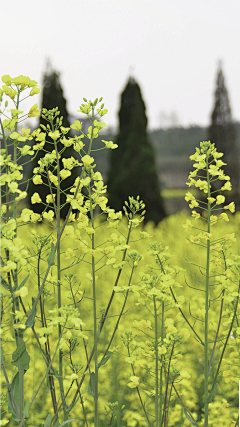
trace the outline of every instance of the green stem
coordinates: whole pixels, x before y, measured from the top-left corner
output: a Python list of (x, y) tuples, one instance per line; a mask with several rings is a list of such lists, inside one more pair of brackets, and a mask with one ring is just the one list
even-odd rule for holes
[(235, 308), (233, 316), (230, 327), (229, 328), (228, 334), (225, 342), (223, 348), (219, 361), (215, 376), (213, 382), (211, 391), (212, 391), (217, 380), (217, 379), (221, 365), (221, 364), (228, 341), (232, 330), (234, 321), (237, 313), (238, 304), (239, 300), (240, 284), (240, 280), (239, 283), (238, 294)]
[[(94, 427), (98, 427), (98, 363), (97, 359), (98, 355), (98, 347), (97, 349), (98, 337), (97, 315), (96, 300), (97, 300), (96, 295), (96, 291), (95, 268), (95, 258), (93, 255), (92, 260), (92, 272), (93, 300), (93, 305), (94, 327), (94, 359), (95, 365), (94, 388)], [(94, 230), (94, 221), (92, 204), (91, 193), (90, 184), (89, 186), (90, 206), (90, 210), (92, 227)], [(92, 250), (94, 251), (95, 248), (94, 235), (93, 233), (91, 238), (92, 244)]]
[[(170, 370), (171, 362), (173, 354), (174, 348), (174, 344), (173, 344), (170, 356), (169, 358), (168, 367), (166, 374), (165, 394), (164, 399), (163, 416), (163, 422), (165, 418), (164, 427), (166, 426), (166, 417), (168, 416), (167, 403), (168, 389), (168, 385), (170, 382)], [(170, 397), (169, 398), (170, 400)]]
[[(23, 427), (24, 427), (24, 413), (23, 415), (24, 405), (24, 369), (19, 367), (19, 400), (20, 416), (20, 420), (22, 420), (23, 418)], [(17, 208), (16, 193), (14, 193), (13, 200), (13, 217), (16, 221), (17, 217)], [(14, 156), (13, 161), (14, 165), (17, 165), (17, 141), (14, 141)], [(18, 329), (17, 328), (18, 338), (18, 347), (23, 341), (23, 334), (22, 330)], [(14, 285), (15, 289), (17, 289), (18, 283), (18, 276), (17, 267), (14, 272)], [(20, 310), (19, 298), (17, 296), (16, 301), (16, 310)], [(18, 109), (19, 105), (19, 100), (20, 92), (19, 90), (17, 96), (16, 109)], [(17, 238), (17, 222), (16, 226), (14, 238)], [(15, 131), (17, 131), (17, 122), (15, 125)]]
[[(98, 359), (97, 361), (98, 353), (98, 349), (97, 345), (98, 341), (98, 337), (97, 314), (97, 309), (96, 304), (97, 300), (96, 295), (96, 289), (95, 266), (95, 258), (93, 255), (92, 260), (92, 275), (93, 297), (93, 306), (94, 328), (94, 363), (95, 367), (94, 384), (94, 388), (93, 392), (94, 396), (94, 427), (98, 427)], [(90, 206), (90, 212), (92, 228), (94, 229), (94, 215), (92, 203), (91, 190), (90, 183), (88, 189), (89, 194)], [(93, 139), (93, 123), (92, 125), (92, 129), (90, 142), (88, 152), (90, 155)], [(94, 232), (91, 236), (92, 250), (93, 252), (95, 248)], [(92, 107), (92, 123), (94, 119), (94, 107)]]
[[(108, 345), (103, 356), (101, 360), (102, 361), (107, 354), (109, 349), (111, 345), (119, 324), (126, 304), (129, 292), (129, 288), (126, 293), (126, 294), (122, 308), (117, 321), (114, 329), (110, 340)], [(133, 266), (129, 280), (128, 287), (130, 287), (134, 270), (134, 268)]]
[[(81, 379), (79, 383), (75, 394), (73, 399), (71, 403), (72, 405), (74, 404), (81, 387), (85, 377), (86, 373), (90, 366), (90, 363), (93, 357), (95, 349), (94, 345), (88, 360)], [(99, 337), (101, 333), (105, 322), (107, 318), (107, 315), (112, 303), (115, 292), (113, 289), (107, 308), (102, 319), (101, 319), (99, 335)], [(114, 288), (117, 286), (121, 275), (122, 269), (119, 269), (117, 277), (114, 286)], [(128, 233), (126, 244), (130, 243), (129, 242), (131, 232), (132, 228), (131, 224)], [(60, 409), (61, 409), (62, 403), (60, 403), (60, 405), (56, 413), (53, 417), (50, 424), (52, 423)], [(124, 261), (126, 257), (127, 249), (125, 249), (123, 255), (122, 261)], [(68, 390), (67, 395), (70, 390), (70, 386)], [(106, 351), (103, 357), (104, 358), (106, 354)]]
[[(144, 412), (146, 418), (148, 422), (149, 427), (151, 427), (151, 424), (146, 411), (145, 406), (143, 403), (139, 389), (138, 385), (136, 388), (138, 393), (139, 399)], [(131, 364), (133, 375), (134, 376), (136, 376), (134, 368), (135, 367)], [(127, 348), (128, 352), (128, 356), (130, 357), (131, 353), (130, 354), (129, 345)]]
[(155, 328), (155, 372), (156, 370), (155, 379), (155, 409), (156, 423), (156, 427), (160, 426), (159, 425), (158, 410), (159, 409), (158, 402), (158, 334), (157, 317), (156, 298), (155, 294), (153, 298), (154, 308)]
[[(208, 412), (209, 408), (208, 395), (208, 367), (209, 363), (208, 358), (208, 322), (209, 300), (209, 284), (210, 250), (210, 238), (207, 241), (207, 251), (206, 272), (205, 295), (205, 334), (204, 332), (205, 337), (204, 342), (205, 340), (204, 347), (204, 397), (205, 401), (204, 406), (204, 427), (208, 427)], [(208, 198), (212, 197), (211, 196), (210, 187), (210, 182), (208, 166), (208, 156), (206, 159), (207, 178), (208, 186)], [(208, 199), (208, 223), (207, 232), (210, 233), (210, 227), (211, 205)]]
[[(60, 166), (59, 155), (56, 141), (54, 139), (54, 145), (56, 154), (57, 166), (57, 177), (58, 181), (57, 190), (57, 208), (56, 206), (57, 214), (57, 237), (58, 239), (61, 231), (60, 228), (60, 209), (61, 211), (60, 196), (61, 191), (60, 184)], [(68, 420), (67, 406), (64, 397), (63, 374), (63, 354), (62, 349), (59, 349), (59, 381), (61, 397), (63, 404), (63, 409), (64, 421)], [(60, 238), (57, 247), (57, 263), (58, 297), (58, 309), (62, 308), (61, 307), (61, 274), (60, 243)], [(62, 328), (59, 322), (58, 328), (59, 338), (62, 334)], [(52, 130), (54, 133), (54, 127), (52, 121)], [(61, 313), (59, 311), (59, 317), (61, 317)]]
[[(59, 346), (61, 337), (58, 340), (58, 341), (55, 352), (52, 359), (42, 380), (36, 392), (32, 397), (29, 407), (29, 411), (30, 413), (30, 409), (34, 402), (36, 398), (36, 397), (40, 390), (45, 380), (45, 379), (49, 373), (51, 368)], [(24, 423), (24, 419), (21, 420), (19, 427), (23, 427)]]
[[(162, 394), (163, 386), (163, 365), (162, 367), (163, 361), (163, 355), (161, 355), (161, 359), (160, 376), (160, 391), (159, 389), (160, 397), (159, 405), (160, 409), (159, 424), (161, 427), (162, 423), (162, 419), (163, 413), (162, 415), (163, 392)], [(164, 331), (164, 301), (162, 301), (162, 313), (161, 326), (162, 324), (161, 333), (161, 346), (163, 345)]]

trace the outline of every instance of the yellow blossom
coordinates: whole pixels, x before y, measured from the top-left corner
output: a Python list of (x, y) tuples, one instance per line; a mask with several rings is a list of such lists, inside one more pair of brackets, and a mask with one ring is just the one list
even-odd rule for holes
[(23, 287), (16, 291), (15, 290), (15, 294), (14, 292), (15, 296), (21, 296), (22, 298), (26, 296), (27, 294), (28, 296), (28, 290), (26, 286), (23, 286)]
[(206, 187), (207, 189), (207, 184), (208, 186), (207, 182), (202, 180), (198, 179), (196, 182), (195, 186), (201, 190), (205, 189)]
[(23, 192), (21, 192), (18, 197), (15, 198), (16, 201), (19, 201), (27, 197), (27, 192), (25, 191)]
[(33, 178), (33, 182), (35, 185), (42, 184), (43, 183), (41, 175), (37, 175)]
[(91, 163), (95, 162), (94, 161), (94, 158), (89, 156), (90, 155), (86, 155), (82, 157), (82, 162), (83, 160), (84, 167), (87, 167), (91, 165)]
[(82, 213), (80, 213), (77, 220), (78, 224), (78, 228), (84, 228), (88, 225), (89, 221), (88, 217)]
[(220, 243), (218, 243), (214, 246), (214, 250), (217, 252), (221, 251), (222, 249), (222, 247)]
[(63, 158), (62, 161), (65, 169), (67, 169), (71, 170), (73, 168), (75, 161), (76, 160), (72, 157), (70, 158)]
[(61, 135), (59, 131), (57, 130), (53, 131), (55, 132), (49, 132), (49, 136), (54, 140), (57, 140)]
[(208, 197), (207, 200), (208, 200), (210, 204), (214, 203), (214, 202), (216, 199), (212, 197)]
[(138, 386), (139, 384), (139, 377), (135, 376), (131, 376), (130, 378), (131, 382), (127, 384), (130, 388), (134, 388)]
[(34, 212), (31, 210), (27, 209), (23, 209), (22, 213), (21, 214), (21, 219), (23, 222), (27, 222), (30, 221), (30, 215)]
[(71, 175), (71, 172), (69, 170), (63, 169), (60, 171), (60, 175), (63, 180), (67, 178)]
[(31, 90), (29, 95), (32, 96), (36, 94), (40, 93), (40, 88), (36, 86), (33, 86)]
[(185, 199), (187, 202), (191, 200), (195, 200), (195, 197), (191, 194), (193, 193), (187, 192), (185, 196)]
[(56, 186), (58, 186), (58, 180), (57, 176), (53, 175), (50, 171), (49, 174), (49, 178), (51, 182), (54, 182), (52, 183)]
[(115, 263), (116, 262), (116, 258), (108, 258), (105, 264), (107, 265), (111, 265)]
[(198, 207), (199, 205), (199, 204), (195, 199), (193, 200), (192, 200), (190, 204), (189, 205), (189, 206), (191, 209), (195, 207)]
[(31, 202), (32, 204), (41, 203), (42, 201), (38, 193), (35, 192), (31, 198)]
[(12, 77), (11, 79), (10, 75), (3, 75), (1, 79), (3, 83), (4, 83), (8, 86), (11, 86), (12, 82)]
[(183, 228), (187, 229), (191, 229), (193, 226), (190, 220), (189, 221), (187, 218), (186, 223), (187, 224), (183, 225)]
[(40, 109), (38, 109), (38, 105), (36, 104), (30, 108), (28, 115), (28, 117), (35, 117), (39, 116), (40, 112)]
[(40, 214), (34, 213), (31, 214), (31, 219), (33, 222), (38, 221), (42, 221)]
[(91, 178), (89, 177), (84, 178), (86, 179), (81, 179), (81, 185), (86, 187), (90, 184), (91, 180)]
[(78, 120), (76, 120), (71, 126), (72, 129), (79, 131), (82, 129), (82, 122), (81, 122)]
[(227, 223), (229, 220), (228, 215), (225, 213), (221, 213), (220, 216), (220, 218), (226, 221)]
[(216, 205), (219, 205), (225, 202), (225, 196), (222, 195), (218, 195), (216, 198)]
[(53, 221), (54, 215), (54, 211), (50, 210), (51, 211), (45, 212), (43, 214), (43, 218), (51, 222)]
[(225, 370), (227, 371), (223, 371), (223, 376), (225, 380), (226, 383), (230, 383), (234, 382), (234, 378), (233, 373), (229, 370)]
[(234, 213), (235, 211), (235, 204), (236, 203), (232, 202), (230, 204), (224, 207), (224, 209), (229, 209), (230, 211), (230, 212)]
[(225, 191), (231, 191), (232, 190), (232, 186), (230, 182), (228, 180), (221, 189), (221, 191), (227, 190)]
[(90, 235), (95, 233), (95, 230), (91, 227), (86, 227), (85, 229), (86, 233)]
[(235, 234), (236, 233), (231, 233), (233, 234), (227, 234), (223, 236), (223, 239), (227, 241), (236, 241)]
[(200, 214), (198, 213), (194, 210), (192, 212), (192, 217), (196, 219), (200, 218)]
[(101, 173), (97, 171), (98, 172), (95, 172), (93, 176), (93, 180), (100, 181), (98, 180), (103, 180)]
[(11, 270), (15, 270), (17, 268), (17, 264), (16, 263), (11, 261), (7, 261), (5, 265), (1, 268), (1, 272), (4, 273), (10, 272)]
[(119, 145), (115, 144), (111, 141), (100, 140), (105, 144), (106, 148), (112, 149), (116, 149), (118, 146)]
[(164, 345), (159, 347), (158, 348), (158, 352), (160, 355), (168, 353), (167, 352), (167, 350), (165, 346)]
[(53, 200), (55, 200), (56, 194), (51, 195), (53, 194), (48, 194), (46, 197), (46, 203), (53, 203)]
[(218, 220), (218, 217), (214, 215), (211, 215), (210, 218), (210, 222), (213, 226)]
[(69, 222), (74, 222), (75, 221), (75, 217), (76, 215), (74, 212), (74, 215), (71, 211), (68, 221)]
[(226, 399), (223, 398), (222, 400), (222, 404), (225, 408), (229, 407), (229, 405)]

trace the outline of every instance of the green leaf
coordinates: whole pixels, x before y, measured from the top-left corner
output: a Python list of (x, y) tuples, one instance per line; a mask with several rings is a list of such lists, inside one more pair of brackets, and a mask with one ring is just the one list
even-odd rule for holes
[(18, 290), (25, 285), (25, 284), (28, 279), (29, 275), (29, 273), (27, 277), (26, 275), (26, 278), (22, 281), (20, 285), (16, 287), (17, 286), (14, 286), (13, 291), (16, 292), (14, 291)]
[(67, 420), (62, 423), (59, 427), (60, 427), (75, 420), (76, 419), (70, 419), (72, 420)]
[(57, 370), (52, 367), (54, 366), (51, 366), (50, 371), (50, 373), (56, 377), (58, 379), (60, 379), (60, 376)]
[[(59, 375), (58, 371), (51, 366), (50, 369), (49, 374), (47, 376), (47, 388), (50, 389), (49, 375), (51, 374), (57, 378), (58, 379), (60, 378)], [(48, 369), (48, 364), (45, 358), (43, 358), (46, 365)], [(41, 356), (43, 357), (43, 355)]]
[(67, 407), (66, 412), (69, 413), (76, 404), (78, 401), (80, 397), (80, 395), (75, 402), (71, 404)]
[[(93, 371), (91, 374), (91, 378), (89, 379), (88, 390), (88, 394), (90, 394), (93, 398), (95, 401), (95, 396), (93, 392), (92, 386), (92, 382), (93, 382), (94, 385), (94, 382), (95, 374)], [(92, 379), (92, 381), (90, 380)]]
[(104, 357), (98, 365), (98, 369), (99, 368), (105, 364), (106, 364), (110, 357), (111, 357), (112, 353), (113, 352), (109, 352), (106, 357)]
[[(95, 401), (95, 395), (92, 388), (91, 378), (92, 378), (92, 381), (94, 385), (95, 379), (95, 373), (93, 372), (91, 372), (91, 377), (89, 380), (88, 389), (88, 394), (90, 394), (93, 398)], [(99, 397), (99, 393), (98, 391), (98, 395)]]
[(59, 427), (60, 423), (59, 425), (59, 421), (58, 418), (55, 418), (54, 422), (53, 420), (53, 427)]
[(216, 396), (217, 388), (218, 383), (215, 383), (215, 384), (207, 399), (207, 402), (210, 403), (214, 400), (215, 396)]
[(47, 418), (46, 419), (43, 427), (49, 427), (51, 422), (52, 417), (51, 414), (48, 414)]
[(187, 418), (191, 423), (194, 427), (198, 427), (198, 426), (194, 420), (190, 417), (186, 411), (185, 407), (184, 410), (184, 412)]
[(10, 290), (8, 282), (2, 277), (1, 278), (1, 284), (6, 290)]
[[(20, 410), (19, 391), (19, 372), (17, 372), (13, 379), (11, 383), (11, 388), (13, 395), (19, 414), (20, 414)], [(8, 408), (8, 412), (12, 414), (12, 419), (17, 422), (20, 422), (20, 420), (16, 411), (13, 403), (11, 394), (8, 388), (7, 392)]]
[(1, 348), (1, 363), (3, 363), (5, 359), (5, 356), (4, 358), (2, 347)]
[(26, 372), (29, 368), (29, 365), (30, 357), (26, 350), (26, 346), (24, 341), (22, 341), (18, 346), (16, 350), (13, 352), (12, 357), (13, 361), (10, 363), (18, 367), (19, 370), (23, 368)]
[[(41, 427), (48, 427), (50, 426), (52, 417), (51, 414), (48, 414), (48, 415), (45, 421), (44, 426)], [(58, 418), (54, 418), (56, 419), (53, 422), (53, 426), (55, 427), (59, 427), (59, 422)]]
[(53, 243), (51, 243), (51, 250), (49, 256), (47, 260), (48, 261), (48, 265), (52, 266), (53, 265), (54, 265), (55, 248), (55, 247)]
[[(27, 327), (25, 328), (30, 328), (32, 327), (34, 323), (34, 319), (36, 315), (36, 306), (32, 313), (30, 317), (29, 317), (27, 322), (25, 326)], [(35, 300), (32, 296), (32, 307), (34, 304)]]

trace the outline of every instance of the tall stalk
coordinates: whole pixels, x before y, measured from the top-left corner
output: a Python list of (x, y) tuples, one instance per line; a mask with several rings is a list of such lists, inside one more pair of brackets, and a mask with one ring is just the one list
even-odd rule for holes
[[(56, 217), (57, 223), (57, 238), (59, 241), (57, 248), (57, 276), (58, 298), (58, 309), (61, 308), (61, 270), (60, 247), (60, 241), (59, 237), (61, 232), (60, 225), (60, 212), (61, 208), (60, 199), (61, 190), (60, 185), (60, 166), (59, 155), (56, 141), (54, 139), (54, 145), (56, 154), (57, 166), (57, 177), (58, 181), (57, 190), (57, 202), (56, 206), (57, 218)], [(66, 401), (64, 399), (63, 373), (63, 353), (61, 347), (59, 350), (59, 382), (60, 388), (61, 398), (63, 402), (63, 409), (64, 421), (68, 421), (68, 417)], [(60, 340), (62, 333), (62, 328), (60, 322), (58, 324), (58, 332)], [(52, 131), (54, 132), (53, 120), (51, 124), (52, 126)], [(59, 311), (59, 317), (61, 317), (61, 313)]]
[[(208, 357), (208, 319), (209, 303), (208, 299), (209, 291), (209, 277), (210, 255), (210, 238), (207, 241), (207, 252), (206, 271), (205, 294), (205, 337), (204, 342), (205, 340), (204, 347), (204, 397), (205, 401), (204, 406), (204, 427), (208, 427), (208, 411), (209, 407), (208, 398), (208, 364), (209, 366)], [(206, 156), (207, 181), (208, 183), (208, 198), (210, 198), (211, 197), (210, 186), (210, 180), (208, 168), (208, 156)], [(210, 223), (211, 207), (210, 203), (208, 199), (208, 213), (207, 228), (207, 232), (210, 233)]]
[[(159, 408), (158, 399), (158, 334), (157, 315), (156, 301), (156, 297), (155, 294), (153, 300), (154, 304), (154, 308), (155, 328), (155, 369), (156, 373), (155, 378), (155, 409), (156, 423), (156, 427), (159, 427), (159, 421), (158, 412)], [(160, 411), (161, 413), (161, 409), (160, 407)]]
[[(163, 397), (162, 393), (163, 387), (163, 365), (162, 367), (163, 359), (163, 355), (161, 355), (161, 359), (160, 376), (160, 387), (159, 391), (160, 395), (159, 402), (160, 410), (159, 423), (160, 427), (162, 426), (162, 422), (163, 418), (162, 409)], [(162, 301), (162, 310), (161, 327), (161, 345), (163, 345), (164, 331), (164, 301)]]
[[(20, 367), (19, 368), (19, 400), (20, 418), (20, 422), (24, 417), (23, 411), (24, 409), (24, 369)], [(16, 221), (17, 219), (17, 208), (16, 193), (14, 193), (13, 198), (13, 217)], [(17, 347), (21, 346), (20, 345), (23, 341), (23, 332), (21, 329), (17, 329)], [(17, 165), (17, 146), (18, 142), (14, 140), (14, 148), (13, 161), (14, 165)], [(17, 268), (16, 268), (13, 273), (14, 277), (14, 285), (15, 289), (17, 288), (18, 284), (18, 275)], [(15, 308), (16, 310), (20, 311), (19, 297), (16, 298), (16, 303)], [(16, 106), (17, 111), (19, 107), (19, 103), (20, 91), (18, 91), (16, 105)], [(16, 222), (16, 226), (14, 238), (17, 238), (17, 222)], [(15, 124), (15, 131), (17, 131), (17, 121)], [(24, 420), (22, 426), (24, 427)]]

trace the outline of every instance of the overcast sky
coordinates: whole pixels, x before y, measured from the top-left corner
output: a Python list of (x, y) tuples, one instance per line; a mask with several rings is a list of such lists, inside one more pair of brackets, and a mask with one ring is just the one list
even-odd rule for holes
[[(10, 4), (2, 1), (1, 10), (0, 77), (5, 74), (15, 77), (22, 74), (36, 80), (41, 86), (47, 58), (50, 58), (53, 68), (61, 73), (60, 79), (67, 102), (67, 107), (70, 114), (77, 115), (83, 97), (93, 100), (102, 96), (109, 113), (103, 119), (110, 126), (117, 127), (120, 96), (131, 73), (140, 86), (145, 103), (148, 120), (148, 129), (156, 129), (168, 123), (168, 118), (174, 111), (180, 125), (187, 127), (191, 124), (208, 125), (214, 102), (214, 95), (218, 61), (221, 60), (234, 120), (240, 121), (240, 68), (239, 51), (240, 29), (240, 0), (234, 0), (137, 0), (43, 0), (39, 2), (13, 0)], [(41, 94), (22, 102), (25, 110), (36, 102), (40, 105)]]

